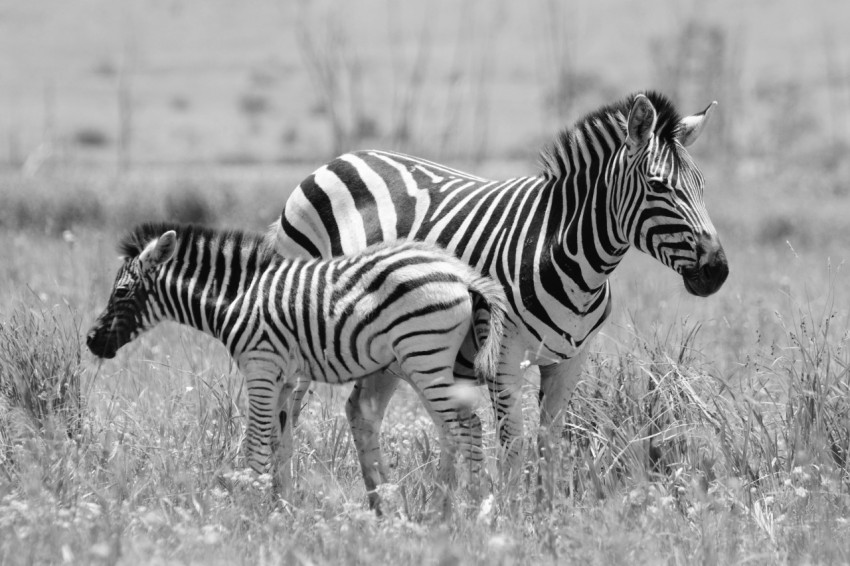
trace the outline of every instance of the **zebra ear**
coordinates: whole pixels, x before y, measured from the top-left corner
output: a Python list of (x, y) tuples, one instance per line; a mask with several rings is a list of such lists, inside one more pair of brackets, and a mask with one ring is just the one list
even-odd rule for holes
[(170, 259), (174, 254), (176, 250), (176, 232), (171, 230), (164, 233), (157, 239), (149, 243), (139, 256), (139, 260), (143, 270), (147, 271), (158, 267)]
[(638, 94), (635, 98), (629, 113), (627, 127), (627, 138), (626, 142), (632, 150), (642, 146), (648, 142), (655, 128), (657, 118), (657, 114), (652, 104), (647, 97), (642, 94)]
[(699, 113), (694, 115), (685, 117), (681, 119), (678, 129), (678, 139), (681, 144), (686, 147), (691, 145), (699, 136), (708, 120), (712, 110), (718, 104), (714, 100), (706, 109)]

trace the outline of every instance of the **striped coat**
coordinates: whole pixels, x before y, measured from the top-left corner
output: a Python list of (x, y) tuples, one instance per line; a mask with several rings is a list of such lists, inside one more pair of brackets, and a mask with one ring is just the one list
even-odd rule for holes
[[(453, 367), (460, 343), (471, 328), (473, 297), (485, 304), (490, 321), (474, 366), (482, 379), (493, 381), (500, 352), (506, 301), (500, 286), (438, 247), (422, 243), (378, 244), (354, 256), (328, 260), (283, 258), (267, 250), (259, 235), (164, 224), (147, 224), (134, 229), (120, 244), (124, 258), (106, 308), (88, 334), (87, 345), (95, 355), (109, 359), (122, 346), (162, 320), (172, 320), (211, 334), (225, 344), (246, 378), (249, 408), (246, 448), (247, 464), (257, 472), (268, 471), (278, 443), (284, 443), (283, 458), (287, 457), (293, 410), (291, 392), (300, 378), (343, 384), (395, 366), (424, 400), (441, 433), (444, 453), (448, 456), (459, 446), (476, 471), (482, 459), (480, 421), (456, 390)], [(376, 504), (375, 485), (366, 478), (372, 504)]]
[[(269, 242), (286, 257), (331, 257), (355, 252), (377, 242), (403, 238), (437, 243), (504, 286), (509, 303), (509, 326), (492, 395), (501, 441), (507, 450), (510, 469), (516, 470), (522, 443), (522, 420), (516, 400), (526, 362), (541, 365), (541, 421), (543, 436), (557, 423), (580, 376), (586, 346), (608, 317), (612, 305), (608, 278), (631, 247), (648, 254), (680, 276), (688, 293), (706, 297), (721, 287), (728, 273), (725, 254), (703, 203), (704, 179), (686, 149), (699, 136), (713, 106), (696, 115), (681, 117), (665, 96), (649, 91), (599, 109), (561, 133), (541, 155), (541, 174), (498, 181), (475, 176), (420, 158), (384, 151), (358, 151), (335, 158), (302, 181), (287, 201), (279, 222), (270, 227)], [(358, 384), (352, 394), (353, 420), (370, 422), (372, 431), (378, 428), (394, 384), (387, 375), (378, 382)], [(470, 374), (473, 346), (468, 339), (457, 362), (457, 375)]]

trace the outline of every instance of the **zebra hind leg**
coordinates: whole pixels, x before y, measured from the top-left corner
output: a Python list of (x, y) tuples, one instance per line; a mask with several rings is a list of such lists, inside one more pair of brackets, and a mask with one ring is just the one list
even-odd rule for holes
[(388, 479), (388, 472), (379, 444), (379, 435), (387, 405), (398, 385), (398, 378), (388, 371), (377, 372), (355, 382), (354, 387), (346, 405), (346, 412), (358, 458), (360, 463), (370, 507), (380, 516), (382, 512), (377, 487)]
[(481, 422), (473, 410), (471, 399), (466, 387), (456, 384), (448, 364), (441, 373), (419, 373), (414, 370), (409, 372), (410, 377), (406, 378), (423, 401), (426, 408), (437, 426), (440, 439), (441, 454), (438, 469), (438, 481), (431, 507), (445, 518), (451, 513), (452, 496), (457, 484), (454, 455), (459, 449), (469, 469), (468, 487), (471, 500), (477, 505), (480, 496), (479, 489), (481, 470), (484, 457), (482, 445)]

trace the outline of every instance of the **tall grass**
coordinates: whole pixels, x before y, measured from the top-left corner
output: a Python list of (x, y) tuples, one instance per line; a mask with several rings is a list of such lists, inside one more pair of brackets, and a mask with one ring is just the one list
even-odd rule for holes
[[(493, 484), (493, 496), (474, 508), (462, 490), (456, 494), (455, 513), (443, 524), (428, 512), (438, 455), (429, 418), (410, 391), (391, 405), (382, 442), (395, 479), (384, 491), (396, 511), (380, 521), (367, 509), (359, 469), (343, 414), (344, 391), (326, 386), (312, 395), (297, 434), (293, 490), (276, 499), (264, 478), (251, 478), (234, 471), (241, 463), (238, 447), (244, 435), (244, 401), (240, 382), (222, 356), (193, 356), (208, 349), (208, 338), (199, 335), (163, 340), (178, 328), (159, 329), (111, 362), (95, 367), (81, 354), (80, 315), (68, 306), (48, 311), (23, 299), (3, 319), (0, 329), (0, 405), (0, 559), (3, 563), (197, 561), (212, 563), (332, 563), (366, 561), (401, 563), (623, 563), (846, 562), (850, 557), (848, 544), (847, 390), (850, 386), (847, 315), (829, 301), (808, 301), (780, 312), (787, 334), (753, 351), (738, 375), (722, 375), (701, 352), (701, 326), (687, 321), (634, 330), (632, 338), (614, 349), (595, 353), (571, 403), (555, 473), (544, 481), (549, 506), (538, 505), (535, 461), (530, 457), (526, 482), (512, 491)], [(529, 385), (525, 401), (527, 430), (534, 439), (536, 391)], [(488, 425), (490, 468), (495, 470), (495, 441)], [(193, 357), (187, 367), (177, 362), (182, 350)]]
[(0, 401), (3, 405), (0, 415), (9, 431), (36, 436), (48, 429), (59, 428), (71, 434), (78, 429), (83, 409), (80, 388), (81, 373), (79, 319), (57, 309), (47, 310), (18, 305), (5, 320), (0, 321)]

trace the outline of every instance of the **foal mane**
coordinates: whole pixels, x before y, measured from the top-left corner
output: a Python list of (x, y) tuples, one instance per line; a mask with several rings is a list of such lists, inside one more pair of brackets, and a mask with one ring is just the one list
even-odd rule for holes
[(138, 225), (125, 234), (118, 243), (118, 251), (121, 256), (128, 259), (138, 257), (148, 244), (166, 232), (172, 230), (176, 232), (178, 241), (182, 244), (202, 239), (208, 244), (216, 239), (220, 245), (226, 242), (232, 242), (233, 246), (256, 251), (260, 262), (270, 259), (274, 254), (273, 250), (265, 243), (263, 235), (255, 232), (236, 230), (222, 230), (200, 225), (171, 222), (147, 222)]

